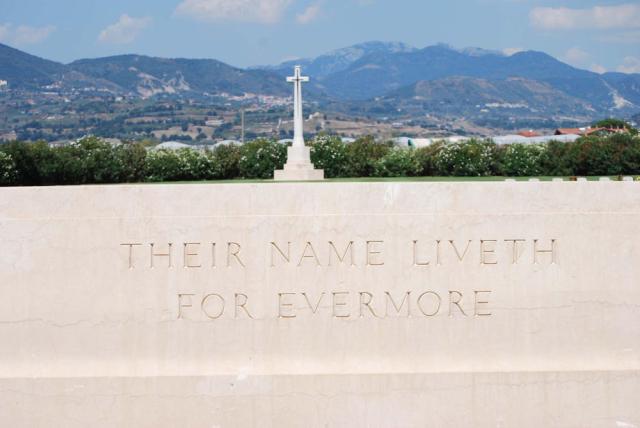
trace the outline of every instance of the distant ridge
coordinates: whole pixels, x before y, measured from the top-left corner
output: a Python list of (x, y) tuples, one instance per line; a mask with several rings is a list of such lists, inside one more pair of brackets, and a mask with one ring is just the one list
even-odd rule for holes
[(274, 73), (261, 70), (243, 70), (212, 59), (171, 59), (134, 55), (123, 55), (103, 58), (79, 60), (69, 64), (69, 68), (95, 78), (109, 80), (130, 93), (145, 97), (150, 97), (158, 94), (205, 93), (215, 94), (224, 92), (234, 95), (241, 95), (245, 93), (285, 96), (290, 95), (290, 89), (284, 80)]
[(529, 106), (521, 112), (513, 108), (513, 114), (558, 114), (576, 112), (583, 116), (632, 115), (640, 111), (640, 74), (607, 73), (599, 74), (575, 68), (542, 52), (526, 51), (510, 55), (480, 48), (457, 49), (441, 44), (420, 49), (398, 42), (368, 42), (337, 50), (317, 57), (284, 62), (280, 65), (245, 69), (235, 67), (213, 59), (158, 58), (141, 55), (122, 55), (103, 58), (79, 60), (66, 65), (34, 56), (0, 43), (0, 79), (9, 82), (4, 88), (31, 92), (65, 90), (97, 95), (124, 95), (143, 98), (162, 97), (193, 97), (214, 96), (222, 93), (234, 95), (250, 94), (290, 97), (291, 89), (282, 76), (290, 73), (294, 64), (302, 64), (305, 74), (312, 76), (312, 83), (306, 87), (308, 99), (333, 105), (356, 106), (355, 111), (372, 111), (373, 106), (383, 103), (387, 111), (402, 106), (423, 113), (441, 111), (448, 91), (455, 100), (445, 110), (452, 115), (463, 115), (473, 103), (496, 99), (488, 104), (504, 103)]
[(399, 42), (388, 42), (372, 41), (354, 45), (349, 47), (338, 49), (314, 58), (304, 58), (287, 61), (275, 66), (270, 66), (254, 67), (274, 71), (281, 75), (285, 75), (291, 72), (292, 68), (296, 65), (303, 66), (305, 73), (311, 75), (315, 78), (320, 80), (332, 74), (340, 72), (348, 68), (352, 64), (363, 57), (373, 54), (389, 54), (411, 52), (418, 50), (409, 45)]

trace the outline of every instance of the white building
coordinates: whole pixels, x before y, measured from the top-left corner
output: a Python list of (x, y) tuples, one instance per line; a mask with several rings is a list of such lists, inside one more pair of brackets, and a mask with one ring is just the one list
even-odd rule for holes
[(575, 135), (571, 134), (569, 135), (552, 135), (533, 137), (526, 137), (519, 135), (514, 135), (498, 136), (490, 138), (498, 145), (519, 144), (534, 144), (547, 143), (551, 141), (568, 142), (573, 142), (580, 138), (580, 135)]
[(157, 145), (151, 148), (151, 150), (177, 150), (185, 148), (191, 148), (193, 147), (187, 144), (175, 141), (168, 141)]

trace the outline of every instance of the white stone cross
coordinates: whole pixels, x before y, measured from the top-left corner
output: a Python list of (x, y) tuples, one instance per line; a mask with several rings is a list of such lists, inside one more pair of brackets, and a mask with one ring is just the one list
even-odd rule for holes
[(309, 82), (309, 78), (301, 75), (301, 66), (295, 66), (295, 72), (293, 77), (287, 77), (287, 82), (294, 83), (294, 132), (293, 147), (302, 147), (305, 145), (303, 132), (304, 128), (302, 101), (302, 82)]
[(301, 76), (301, 67), (296, 65), (294, 76), (287, 78), (287, 82), (294, 83), (294, 135), (293, 144), (287, 148), (287, 161), (282, 170), (276, 170), (273, 178), (277, 181), (293, 181), (324, 180), (324, 171), (320, 169), (315, 169), (310, 157), (311, 148), (305, 145), (303, 132), (304, 128), (302, 101), (302, 82), (309, 82), (309, 77)]

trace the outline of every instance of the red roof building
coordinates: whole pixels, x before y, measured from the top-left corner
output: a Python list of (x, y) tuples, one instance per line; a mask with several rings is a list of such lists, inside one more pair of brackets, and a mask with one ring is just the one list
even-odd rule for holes
[(517, 135), (528, 138), (537, 137), (541, 136), (540, 134), (532, 130), (527, 130), (529, 131), (522, 131), (517, 134)]

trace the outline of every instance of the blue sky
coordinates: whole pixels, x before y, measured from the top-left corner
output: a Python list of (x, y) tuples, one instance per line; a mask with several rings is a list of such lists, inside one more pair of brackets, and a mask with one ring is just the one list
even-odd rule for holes
[(420, 47), (442, 42), (458, 47), (472, 46), (513, 52), (522, 48), (544, 51), (573, 65), (596, 71), (640, 72), (640, 1), (576, 0), (291, 0), (117, 0), (99, 1), (75, 0), (0, 0), (0, 41), (43, 57), (64, 62), (82, 58), (131, 53), (168, 57), (215, 58), (236, 66), (271, 64), (297, 57), (312, 56), (367, 40), (399, 41)]

